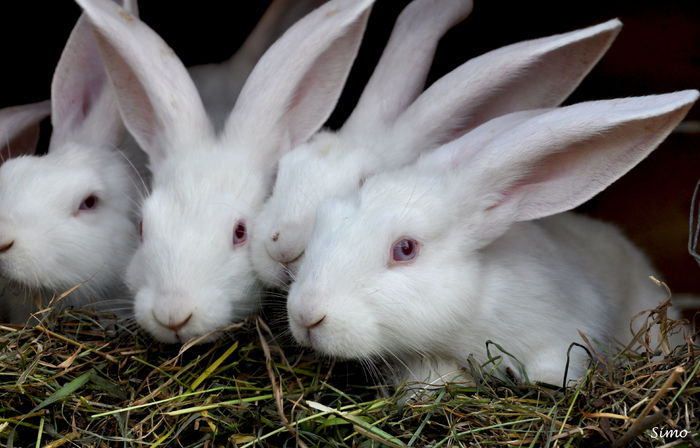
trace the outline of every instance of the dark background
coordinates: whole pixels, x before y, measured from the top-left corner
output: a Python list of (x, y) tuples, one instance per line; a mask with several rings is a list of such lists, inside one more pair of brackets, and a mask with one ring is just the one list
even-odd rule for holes
[[(442, 41), (430, 76), (429, 83), (473, 56), (521, 40), (569, 31), (617, 17), (624, 23), (623, 30), (609, 52), (567, 102), (661, 93), (690, 88), (700, 88), (700, 1), (582, 1), (576, 2), (475, 0), (474, 10), (468, 19), (449, 33)], [(700, 172), (700, 133), (673, 133), (647, 160), (581, 209), (586, 212), (616, 223), (648, 253), (674, 292), (700, 292), (700, 266), (687, 254), (688, 221), (691, 196)], [(69, 0), (23, 0), (4, 3), (1, 31), (3, 46), (1, 107), (42, 100), (49, 97), (51, 76), (63, 46), (79, 13), (79, 8)], [(188, 66), (228, 59), (266, 8), (268, 1), (206, 1), (189, 2), (158, 0), (140, 0), (141, 18), (162, 36)], [(350, 111), (382, 50), (396, 16), (407, 0), (377, 0), (359, 56), (339, 105), (328, 124), (332, 127), (338, 127)], [(700, 105), (689, 113), (688, 120), (700, 121)]]

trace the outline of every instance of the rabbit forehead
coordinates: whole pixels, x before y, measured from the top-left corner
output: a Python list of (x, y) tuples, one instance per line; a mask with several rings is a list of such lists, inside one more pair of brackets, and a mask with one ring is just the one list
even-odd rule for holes
[(359, 143), (352, 143), (346, 139), (339, 138), (334, 134), (323, 133), (316, 136), (310, 141), (297, 147), (282, 157), (279, 162), (278, 179), (282, 179), (289, 186), (295, 185), (299, 181), (298, 176), (303, 175), (312, 182), (324, 182), (321, 186), (326, 187), (338, 175), (345, 175), (342, 177), (356, 177), (359, 181), (359, 177), (369, 164), (368, 159), (374, 158), (369, 152), (366, 145)]
[[(227, 196), (232, 199), (238, 197), (245, 203), (260, 204), (266, 192), (271, 170), (263, 169), (248, 156), (239, 152), (217, 147), (209, 151), (199, 152), (190, 152), (186, 156), (166, 160), (154, 173), (153, 186), (153, 191), (180, 197), (182, 202), (212, 195), (220, 195)], [(196, 206), (193, 202), (190, 206)]]
[(181, 183), (164, 186), (155, 190), (143, 203), (142, 210), (143, 230), (153, 237), (160, 240), (159, 245), (174, 245), (186, 235), (188, 239), (199, 241), (201, 245), (210, 240), (209, 246), (215, 245), (214, 241), (221, 241), (222, 237), (230, 240), (232, 230), (236, 222), (247, 219), (252, 216), (253, 204), (234, 193), (226, 193), (217, 188), (207, 188), (194, 182), (190, 184)]
[(49, 154), (41, 157), (31, 156), (12, 159), (0, 167), (0, 199), (4, 207), (12, 207), (20, 210), (25, 208), (30, 209), (37, 207), (43, 208), (45, 213), (52, 209), (61, 208), (67, 204), (77, 207), (81, 199), (90, 194), (103, 192), (108, 190), (108, 185), (105, 178), (101, 176), (100, 169), (92, 163), (91, 159), (82, 157), (78, 154), (74, 157), (53, 157)]
[(300, 221), (311, 225), (316, 208), (325, 198), (347, 195), (357, 190), (363, 177), (367, 171), (366, 167), (367, 157), (359, 151), (333, 151), (319, 156), (318, 148), (319, 144), (312, 142), (306, 145), (299, 147), (281, 159), (273, 193), (266, 208), (268, 214), (274, 215), (278, 221)]
[(433, 238), (455, 224), (455, 214), (446, 213), (451, 207), (448, 184), (444, 178), (423, 175), (407, 169), (379, 174), (368, 179), (360, 190), (357, 197), (358, 209), (356, 215), (358, 222), (362, 226), (385, 228), (387, 232), (387, 238), (395, 239), (401, 236), (425, 240)]
[(433, 225), (431, 216), (419, 214), (414, 216), (406, 213), (401, 205), (386, 205), (380, 208), (367, 207), (355, 197), (325, 201), (321, 206), (316, 216), (314, 231), (305, 253), (306, 259), (299, 268), (299, 278), (306, 276), (317, 278), (329, 285), (346, 281), (348, 269), (360, 276), (383, 270), (390, 262), (392, 243), (401, 238), (413, 238), (422, 241), (432, 238), (442, 226), (438, 224)]

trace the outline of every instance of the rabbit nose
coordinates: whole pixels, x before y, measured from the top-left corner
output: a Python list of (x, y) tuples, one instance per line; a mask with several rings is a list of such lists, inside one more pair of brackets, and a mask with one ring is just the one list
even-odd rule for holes
[(326, 320), (327, 314), (325, 313), (321, 314), (320, 312), (316, 313), (312, 312), (308, 312), (306, 313), (302, 313), (297, 315), (297, 321), (301, 326), (307, 330), (307, 331), (318, 327)]
[(13, 247), (14, 243), (14, 240), (11, 240), (10, 242), (0, 245), (0, 253), (4, 253), (6, 252)]
[(326, 315), (323, 315), (322, 317), (311, 324), (306, 326), (307, 330), (310, 330), (319, 326), (323, 323), (326, 317)]
[(179, 322), (173, 323), (173, 318), (171, 315), (168, 319), (168, 323), (167, 324), (161, 321), (155, 313), (156, 312), (152, 312), (153, 316), (155, 320), (158, 324), (175, 332), (179, 331), (182, 328), (190, 321), (193, 315), (192, 313), (189, 313), (187, 317)]
[(268, 254), (273, 260), (283, 264), (289, 264), (298, 260), (304, 254), (304, 246), (298, 235), (291, 232), (283, 234), (279, 232), (275, 232), (271, 236), (265, 243), (265, 247)]
[(305, 325), (305, 328), (306, 336), (309, 342), (311, 342), (312, 338), (311, 334), (312, 330), (318, 327), (325, 321), (326, 315), (324, 315), (319, 319), (312, 319), (313, 322), (309, 325)]

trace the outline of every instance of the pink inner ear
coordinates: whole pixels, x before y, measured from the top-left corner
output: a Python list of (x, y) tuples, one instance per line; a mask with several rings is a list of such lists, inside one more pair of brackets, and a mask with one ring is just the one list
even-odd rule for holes
[[(552, 183), (563, 182), (557, 193), (565, 193), (566, 189), (572, 185), (564, 183), (568, 173), (578, 165), (579, 167), (583, 164), (580, 160), (584, 154), (578, 154), (574, 148), (566, 151), (556, 153), (540, 161), (534, 166), (530, 168), (530, 172), (521, 177), (515, 182), (503, 191), (502, 199), (496, 204), (488, 208), (491, 209), (513, 198), (519, 196), (526, 197), (535, 192), (548, 183)], [(556, 194), (549, 194), (553, 197), (559, 196)]]
[(353, 50), (359, 41), (351, 36), (362, 35), (365, 25), (363, 21), (356, 21), (350, 25), (344, 35), (351, 37), (337, 39), (322, 53), (318, 57), (309, 70), (299, 82), (289, 104), (286, 115), (291, 122), (289, 126), (293, 145), (297, 145), (310, 137), (312, 133), (316, 132), (331, 112), (341, 92), (349, 71), (343, 71), (343, 67), (354, 60), (343, 55), (354, 55), (357, 50)]
[(83, 121), (84, 119), (88, 114), (90, 110), (92, 102), (92, 99), (90, 94), (88, 91), (84, 91), (82, 96), (81, 105), (81, 112), (80, 121)]
[(30, 126), (16, 135), (10, 140), (6, 142), (0, 151), (0, 163), (3, 163), (11, 158), (26, 155), (33, 155), (39, 138), (40, 130), (39, 124)]
[(649, 146), (648, 138), (644, 133), (635, 139), (626, 138), (624, 133), (607, 135), (601, 131), (598, 135), (569, 144), (554, 153), (546, 155), (530, 165), (525, 173), (504, 189), (502, 198), (494, 205), (489, 210), (510, 202), (516, 208), (515, 221), (536, 219), (573, 209), (598, 193), (636, 164), (642, 157), (639, 153), (639, 149)]
[(528, 172), (503, 191), (503, 195), (499, 202), (488, 209), (490, 210), (508, 202), (512, 202), (516, 204), (518, 220), (525, 220), (534, 219), (566, 211), (577, 206), (583, 201), (577, 200), (576, 190), (580, 193), (590, 188), (596, 177), (595, 171), (588, 169), (591, 150), (584, 144), (577, 144), (543, 158), (529, 168)]
[(117, 97), (121, 100), (120, 105), (126, 126), (142, 148), (150, 148), (154, 143), (155, 138), (153, 129), (149, 125), (156, 122), (156, 115), (151, 102), (147, 100), (149, 97), (148, 93), (128, 62), (121, 56), (101, 33), (95, 33), (95, 39), (101, 43), (101, 48), (105, 62), (112, 77), (112, 83), (117, 93)]
[(75, 26), (65, 47), (55, 71), (52, 86), (52, 119), (55, 127), (65, 132), (71, 132), (76, 128), (81, 126), (97, 102), (107, 80), (106, 76), (98, 50), (95, 44), (92, 31), (86, 18), (81, 16)]
[[(70, 102), (65, 106), (70, 107), (70, 103), (74, 100), (78, 100), (81, 114), (78, 121), (82, 122), (91, 112), (98, 102), (108, 82), (107, 76), (105, 72), (95, 46), (91, 44), (91, 49), (95, 54), (93, 58), (82, 61), (83, 65), (84, 76), (79, 82), (68, 86), (76, 90), (73, 91), (74, 98), (71, 98), (71, 92), (60, 92), (66, 94), (64, 101)], [(66, 73), (67, 76), (75, 77), (75, 75), (70, 73)]]

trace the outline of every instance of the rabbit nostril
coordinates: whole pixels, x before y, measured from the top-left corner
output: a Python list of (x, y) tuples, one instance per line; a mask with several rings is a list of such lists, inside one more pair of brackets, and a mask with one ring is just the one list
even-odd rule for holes
[(13, 240), (8, 243), (1, 246), (0, 247), (0, 253), (4, 253), (8, 251), (9, 249), (13, 247), (14, 243), (14, 240)]
[(274, 242), (278, 241), (280, 234), (281, 233), (277, 232), (272, 235), (271, 240)]
[(310, 325), (307, 326), (307, 330), (310, 330), (317, 327), (323, 323), (326, 317), (326, 315), (325, 315), (318, 320)]

